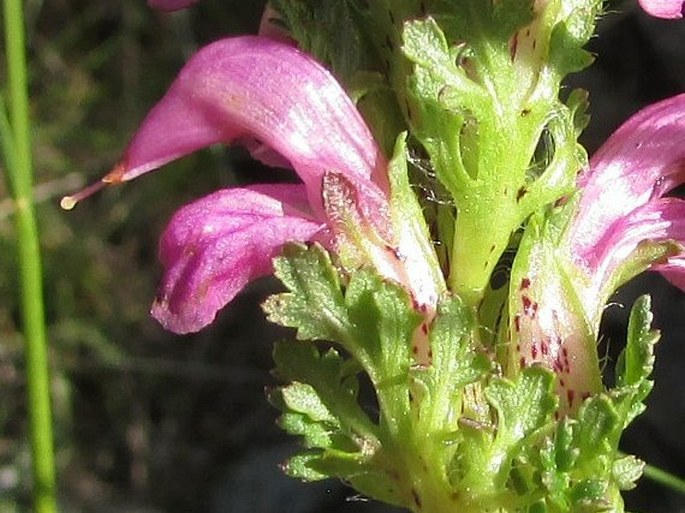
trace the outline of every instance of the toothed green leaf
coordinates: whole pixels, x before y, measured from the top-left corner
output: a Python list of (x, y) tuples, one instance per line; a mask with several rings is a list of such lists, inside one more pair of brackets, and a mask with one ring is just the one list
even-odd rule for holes
[(286, 407), (294, 411), (305, 415), (315, 422), (328, 422), (335, 423), (335, 419), (320, 399), (316, 391), (308, 384), (298, 382), (294, 382), (281, 390)]
[(651, 301), (649, 295), (644, 295), (637, 299), (631, 310), (628, 327), (627, 346), (620, 356), (617, 365), (617, 387), (632, 386), (642, 386), (647, 380), (653, 370), (654, 360), (654, 346), (659, 341), (660, 333), (656, 330), (651, 329), (651, 324), (653, 317), (651, 310)]
[(616, 366), (616, 387), (612, 393), (623, 418), (623, 427), (627, 426), (633, 419), (645, 409), (643, 402), (651, 390), (653, 383), (649, 378), (653, 370), (654, 364), (654, 348), (660, 337), (660, 332), (651, 328), (652, 316), (650, 308), (651, 301), (649, 296), (645, 295), (637, 299), (631, 311), (628, 327), (626, 347), (619, 357)]
[(397, 378), (407, 380), (411, 357), (413, 333), (418, 326), (421, 318), (412, 308), (410, 299), (406, 291), (396, 284), (383, 279), (371, 271), (363, 270), (352, 274), (345, 296), (345, 300), (350, 321), (353, 327), (353, 338), (357, 341), (355, 345), (363, 349), (370, 366), (369, 370), (372, 379), (378, 383), (384, 380)]
[(593, 33), (596, 18), (600, 14), (602, 7), (602, 0), (574, 0), (573, 2), (559, 3), (565, 11), (564, 19), (555, 26), (550, 39), (549, 60), (557, 73), (560, 79), (569, 73), (579, 71), (591, 64), (595, 58), (583, 48)]
[(309, 452), (296, 455), (288, 459), (285, 463), (281, 465), (281, 468), (286, 475), (306, 481), (317, 481), (325, 479), (329, 477), (328, 475), (317, 471), (312, 468), (312, 462), (318, 461), (319, 455)]
[(621, 428), (621, 420), (611, 400), (604, 394), (600, 394), (589, 399), (584, 402), (578, 414), (578, 420), (574, 430), (574, 441), (579, 455), (575, 465), (592, 465), (597, 466), (596, 471), (605, 473), (610, 462), (608, 459), (616, 449), (617, 437)]
[(571, 504), (571, 511), (581, 513), (593, 513), (611, 510), (612, 505), (607, 498), (607, 481), (600, 479), (586, 479), (573, 486), (570, 492)]
[(615, 461), (614, 462), (612, 472), (618, 487), (622, 490), (629, 490), (634, 489), (644, 470), (645, 463), (633, 456), (626, 456)]
[(439, 306), (437, 314), (432, 324), (429, 341), (432, 355), (431, 365), (414, 369), (413, 376), (421, 386), (421, 420), (426, 423), (424, 427), (428, 430), (445, 431), (455, 430), (459, 413), (453, 410), (462, 404), (460, 397), (464, 386), (479, 379), (490, 369), (491, 363), (486, 356), (475, 351), (472, 344), (471, 331), (473, 327), (473, 320), (462, 301), (456, 297), (445, 297)]
[(302, 340), (333, 340), (338, 341), (345, 338), (350, 329), (340, 283), (336, 272), (327, 253), (319, 245), (314, 245), (309, 249), (299, 244), (289, 244), (284, 247), (282, 255), (274, 260), (275, 274), (291, 292), (272, 296), (265, 301), (263, 307), (270, 321), (283, 326), (296, 328), (298, 338)]
[[(316, 392), (316, 398), (312, 398), (312, 402), (323, 409), (339, 423), (341, 430), (352, 439), (375, 439), (376, 427), (359, 405), (357, 398), (358, 386), (356, 378), (348, 364), (335, 350), (331, 349), (320, 355), (318, 349), (310, 345), (296, 342), (281, 342), (275, 346), (274, 356), (277, 366), (275, 374), (285, 381), (296, 381), (310, 386), (308, 390)], [(285, 401), (275, 405), (285, 411), (299, 411)]]
[(309, 448), (324, 448), (329, 447), (332, 443), (331, 435), (332, 429), (325, 426), (324, 423), (315, 421), (305, 415), (292, 413), (285, 413), (278, 419), (278, 425), (290, 435), (302, 437), (304, 447)]
[(494, 379), (485, 390), (485, 394), (488, 400), (497, 410), (497, 444), (501, 447), (509, 449), (526, 438), (529, 434), (545, 425), (557, 406), (557, 402), (553, 393), (553, 377), (552, 373), (541, 367), (532, 366), (523, 370), (514, 381), (503, 379)]

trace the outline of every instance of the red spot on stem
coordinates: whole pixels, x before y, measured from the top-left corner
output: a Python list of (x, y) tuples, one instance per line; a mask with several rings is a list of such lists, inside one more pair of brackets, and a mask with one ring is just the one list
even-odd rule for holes
[(522, 301), (524, 313), (530, 317), (535, 317), (535, 313), (536, 313), (538, 308), (538, 304), (534, 302), (527, 296), (523, 294)]
[(573, 390), (569, 389), (568, 391), (567, 389), (567, 398), (569, 406), (572, 406), (574, 401), (575, 393)]

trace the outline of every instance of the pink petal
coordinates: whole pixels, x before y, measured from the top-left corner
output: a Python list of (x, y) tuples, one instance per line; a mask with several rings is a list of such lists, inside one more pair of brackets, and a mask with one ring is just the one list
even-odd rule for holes
[[(684, 200), (668, 199), (668, 203), (663, 207), (665, 211), (662, 216), (672, 220), (666, 232), (660, 235), (664, 239), (671, 239), (679, 243), (685, 248), (685, 205)], [(651, 269), (659, 272), (669, 281), (674, 285), (685, 291), (685, 252), (675, 257), (669, 258), (667, 262), (654, 264)]]
[(350, 99), (330, 73), (309, 56), (290, 45), (259, 37), (246, 36), (221, 40), (202, 49), (187, 63), (165, 96), (150, 112), (131, 142), (121, 162), (104, 180), (109, 183), (128, 180), (182, 156), (215, 143), (228, 143), (242, 139), (256, 139), (284, 157), (294, 168), (306, 185), (311, 204), (321, 213), (321, 182), (324, 171), (333, 170), (343, 173), (370, 195), (383, 196), (385, 163), (366, 125)]
[(683, 7), (685, 4), (684, 0), (638, 0), (643, 9), (650, 15), (661, 18), (675, 19), (682, 18), (683, 12)]
[(157, 10), (168, 11), (173, 11), (182, 9), (188, 7), (193, 4), (199, 0), (148, 0), (148, 5), (152, 8)]
[[(602, 246), (597, 248), (599, 264), (594, 278), (599, 286), (607, 280), (615, 270), (629, 259), (640, 243), (647, 242), (663, 242), (669, 240), (685, 243), (685, 201), (675, 198), (656, 199), (637, 209), (613, 225)], [(668, 268), (672, 274), (676, 272), (675, 267), (662, 264), (664, 270)], [(656, 265), (652, 268), (658, 271), (660, 266)]]
[(272, 258), (277, 255), (285, 241), (307, 241), (321, 230), (321, 224), (313, 221), (304, 213), (307, 201), (304, 187), (300, 185), (260, 185), (241, 189), (221, 190), (186, 206), (176, 213), (165, 231), (160, 242), (159, 256), (165, 268), (165, 274), (151, 313), (165, 328), (178, 333), (195, 332), (212, 322), (217, 312), (229, 302), (251, 281), (272, 272)]
[(659, 264), (652, 267), (652, 270), (658, 271), (670, 282), (675, 286), (685, 291), (685, 255), (669, 259), (667, 263), (663, 264)]
[(608, 244), (603, 239), (611, 236), (613, 224), (653, 198), (658, 197), (685, 181), (685, 94), (681, 94), (643, 109), (619, 128), (591, 159), (589, 170), (578, 180), (584, 189), (579, 208), (579, 212), (571, 229), (572, 250), (578, 260), (592, 271), (599, 265), (596, 248)]

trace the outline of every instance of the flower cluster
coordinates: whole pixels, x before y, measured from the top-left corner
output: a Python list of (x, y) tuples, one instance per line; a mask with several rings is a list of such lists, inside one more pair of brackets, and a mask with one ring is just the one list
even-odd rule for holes
[[(310, 479), (337, 474), (366, 492), (421, 512), (424, 499), (432, 501), (435, 511), (452, 511), (459, 496), (465, 511), (542, 510), (566, 511), (578, 504), (599, 510), (632, 484), (642, 468), (617, 454), (618, 439), (648, 392), (649, 355), (655, 339), (644, 302), (638, 305), (629, 345), (642, 347), (642, 359), (629, 355), (620, 393), (605, 390), (596, 348), (603, 306), (619, 286), (643, 271), (654, 270), (685, 291), (685, 201), (667, 194), (685, 182), (685, 93), (652, 105), (634, 115), (588, 160), (576, 139), (583, 126), (584, 94), (559, 98), (561, 79), (592, 61), (582, 48), (590, 35), (601, 0), (578, 5), (529, 0), (525, 5), (475, 3), (467, 15), (426, 16), (423, 4), (388, 10), (370, 1), (368, 17), (378, 16), (379, 34), (367, 35), (379, 57), (361, 76), (369, 82), (361, 90), (383, 99), (382, 116), (403, 118), (377, 143), (379, 119), (368, 120), (332, 73), (285, 34), (288, 18), (276, 27), (269, 22), (277, 13), (268, 8), (260, 35), (226, 38), (204, 47), (185, 65), (163, 98), (144, 119), (118, 164), (98, 183), (62, 201), (67, 209), (102, 186), (127, 181), (212, 144), (240, 144), (265, 165), (295, 170), (299, 183), (257, 185), (219, 190), (178, 210), (162, 235), (158, 254), (166, 271), (151, 313), (165, 328), (181, 334), (202, 330), (250, 281), (275, 271), (290, 292), (268, 300), (265, 308), (271, 320), (298, 329), (298, 338), (338, 342), (355, 362), (343, 362), (339, 353), (291, 348), (292, 358), (277, 352), (277, 371), (291, 382), (274, 401), (286, 413), (284, 425), (318, 451), (291, 465), (291, 474)], [(377, 424), (356, 403), (358, 369), (367, 373), (376, 391), (380, 412)], [(684, 0), (639, 0), (646, 12), (662, 18), (682, 18)], [(150, 0), (150, 5), (168, 12), (188, 6), (197, 0)], [(513, 253), (503, 284), (492, 284), (507, 252)], [(414, 164), (413, 186), (433, 200), (421, 202), (410, 186), (408, 164)], [(311, 251), (287, 243), (315, 242)], [(387, 154), (388, 139), (395, 141), (394, 154)]]
[[(204, 48), (185, 66), (169, 91), (145, 119), (119, 164), (102, 181), (103, 185), (127, 181), (196, 150), (217, 143), (239, 143), (248, 148), (254, 157), (270, 165), (293, 168), (303, 182), (299, 185), (265, 185), (223, 190), (179, 210), (162, 237), (159, 256), (167, 271), (151, 312), (165, 327), (180, 334), (198, 330), (210, 323), (218, 312), (250, 281), (271, 272), (271, 261), (285, 242), (316, 240), (337, 251), (350, 244), (350, 225), (341, 219), (352, 214), (364, 233), (356, 247), (380, 273), (407, 286), (418, 303), (434, 307), (443, 285), (433, 270), (411, 258), (417, 240), (400, 240), (402, 226), (391, 226), (387, 164), (360, 114), (335, 78), (313, 59), (291, 45), (262, 36), (227, 38)], [(582, 192), (575, 217), (565, 233), (565, 249), (586, 276), (580, 295), (588, 317), (595, 325), (602, 302), (618, 286), (617, 270), (643, 241), (682, 240), (681, 201), (660, 196), (681, 182), (685, 130), (681, 115), (685, 99), (677, 97), (642, 111), (617, 131), (593, 159), (577, 183)], [(682, 16), (682, 0), (640, 0), (642, 7), (653, 16), (676, 18)], [(651, 266), (682, 287), (684, 258), (672, 255), (664, 261)], [(151, 7), (169, 12), (187, 7), (198, 0), (150, 0)], [(65, 199), (63, 204), (70, 207), (100, 185)], [(430, 275), (422, 278), (415, 275), (417, 266)], [(341, 212), (341, 204), (347, 203), (347, 214)], [(524, 301), (523, 313), (531, 311)]]

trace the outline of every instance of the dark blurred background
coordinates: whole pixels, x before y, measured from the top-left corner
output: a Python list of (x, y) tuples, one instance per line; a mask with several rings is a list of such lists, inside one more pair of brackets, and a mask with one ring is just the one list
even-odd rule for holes
[[(238, 149), (209, 149), (128, 184), (102, 192), (69, 213), (59, 210), (58, 198), (103, 175), (117, 158), (145, 112), (161, 96), (189, 54), (202, 45), (228, 34), (256, 32), (264, 1), (204, 0), (190, 10), (169, 15), (151, 12), (143, 1), (27, 0), (30, 47), (36, 177), (45, 271), (61, 502), (64, 513), (113, 512), (142, 513), (219, 512), (242, 513), (387, 512), (396, 510), (365, 501), (336, 481), (305, 485), (283, 476), (277, 467), (295, 448), (274, 424), (278, 413), (265, 402), (264, 387), (274, 384), (270, 375), (272, 342), (289, 334), (264, 322), (259, 303), (278, 286), (272, 279), (261, 280), (233, 303), (212, 327), (194, 336), (177, 337), (164, 332), (147, 314), (161, 272), (156, 260), (157, 239), (172, 212), (184, 203), (223, 186), (275, 179)], [(631, 1), (615, 2), (590, 47), (599, 56), (593, 68), (568, 80), (570, 86), (590, 89), (593, 119), (584, 139), (590, 153), (629, 115), (648, 103), (685, 90), (685, 23), (648, 19)], [(623, 449), (671, 472), (685, 477), (685, 296), (654, 275), (629, 283), (606, 311), (602, 351), (610, 368), (621, 349), (627, 314), (634, 298), (647, 291), (653, 293), (656, 323), (665, 333), (657, 351), (656, 383), (647, 411), (626, 434)], [(11, 201), (0, 199), (0, 488), (0, 513), (29, 511), (30, 487), (22, 349), (16, 294), (16, 268)], [(665, 513), (685, 512), (685, 497), (645, 480), (627, 496), (628, 509)], [(0, 198), (8, 196), (0, 184)]]

